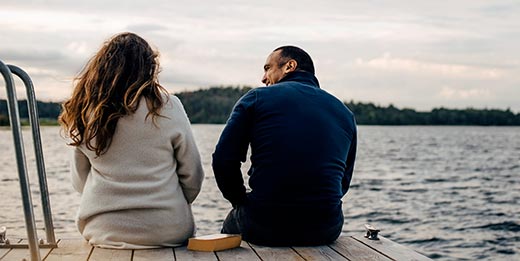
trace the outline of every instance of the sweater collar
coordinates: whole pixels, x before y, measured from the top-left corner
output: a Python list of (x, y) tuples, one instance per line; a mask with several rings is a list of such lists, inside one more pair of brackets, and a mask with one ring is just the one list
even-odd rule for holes
[(294, 71), (285, 75), (278, 83), (289, 81), (293, 81), (305, 83), (314, 86), (312, 87), (320, 88), (320, 86), (317, 78), (312, 74), (305, 71)]

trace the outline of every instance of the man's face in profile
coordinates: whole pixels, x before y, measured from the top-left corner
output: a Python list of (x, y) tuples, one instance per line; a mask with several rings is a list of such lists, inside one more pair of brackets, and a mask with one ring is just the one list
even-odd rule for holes
[(286, 74), (283, 69), (284, 65), (280, 66), (280, 56), (281, 50), (277, 50), (279, 51), (272, 52), (268, 57), (264, 66), (264, 74), (262, 79), (262, 83), (266, 84), (266, 86), (269, 86), (276, 83), (282, 79), (285, 75)]

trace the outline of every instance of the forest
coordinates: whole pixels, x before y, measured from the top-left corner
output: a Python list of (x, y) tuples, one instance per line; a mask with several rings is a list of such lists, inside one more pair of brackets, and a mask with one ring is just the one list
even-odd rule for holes
[[(419, 111), (409, 108), (398, 108), (391, 104), (387, 106), (382, 106), (372, 103), (349, 101), (344, 103), (355, 115), (357, 124), (362, 125), (468, 125), (491, 126), (520, 126), (520, 113), (515, 113), (510, 110), (492, 109), (485, 108), (481, 109), (471, 108), (461, 109), (435, 108), (430, 111)], [(192, 91), (185, 91), (174, 94), (181, 100), (192, 123), (220, 124), (225, 123), (236, 101), (250, 89), (250, 87), (230, 86), (220, 86)], [(56, 124), (61, 108), (61, 104), (57, 102), (38, 102), (38, 110), (41, 124)], [(7, 106), (6, 100), (0, 100), (0, 127), (9, 125)], [(26, 100), (20, 100), (18, 104), (22, 122), (26, 124), (28, 116)]]

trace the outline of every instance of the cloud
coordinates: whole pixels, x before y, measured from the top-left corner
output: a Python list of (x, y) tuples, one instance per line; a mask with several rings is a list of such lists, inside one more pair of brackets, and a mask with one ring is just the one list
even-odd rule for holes
[(393, 58), (389, 53), (385, 53), (383, 56), (365, 61), (360, 58), (356, 58), (356, 66), (365, 67), (383, 70), (408, 72), (415, 73), (436, 74), (454, 77), (483, 79), (496, 79), (502, 77), (504, 73), (501, 69), (495, 68), (485, 68), (473, 66), (457, 64), (424, 62), (419, 60), (400, 58)]
[(135, 31), (159, 50), (162, 69), (161, 82), (172, 91), (230, 84), (260, 85), (261, 67), (270, 51), (279, 45), (291, 44), (303, 47), (314, 59), (318, 76), (323, 87), (343, 100), (359, 100), (427, 109), (444, 105), (477, 107), (481, 104), (510, 106), (520, 112), (520, 105), (515, 97), (520, 97), (520, 64), (517, 53), (520, 45), (520, 28), (519, 3), (508, 1), (462, 0), (451, 3), (404, 0), (388, 1), (353, 1), (333, 0), (320, 3), (311, 0), (287, 1), (266, 0), (261, 2), (232, 0), (205, 1), (197, 4), (187, 0), (111, 1), (94, 0), (86, 1), (49, 0), (44, 1), (3, 0), (0, 12), (0, 60), (30, 69), (39, 98), (62, 99), (69, 95), (72, 78), (110, 36), (123, 31)]
[(73, 41), (69, 43), (68, 43), (66, 47), (67, 50), (69, 55), (71, 56), (75, 55), (79, 55), (84, 56), (88, 54), (88, 49), (89, 51), (88, 44), (84, 41)]
[(19, 49), (5, 49), (0, 51), (0, 57), (6, 61), (18, 62), (23, 61), (47, 61), (58, 60), (64, 58), (64, 56), (62, 52), (54, 50), (38, 50), (26, 51)]
[(485, 97), (490, 98), (488, 97), (492, 95), (492, 93), (489, 89), (483, 88), (473, 88), (467, 89), (457, 88), (446, 86), (444, 87), (443, 87), (439, 93), (439, 96), (446, 99), (456, 100), (457, 99), (463, 99), (480, 98)]
[(128, 31), (133, 32), (157, 32), (166, 31), (169, 29), (166, 27), (161, 25), (150, 23), (141, 23), (137, 24), (133, 24), (129, 25), (126, 27)]

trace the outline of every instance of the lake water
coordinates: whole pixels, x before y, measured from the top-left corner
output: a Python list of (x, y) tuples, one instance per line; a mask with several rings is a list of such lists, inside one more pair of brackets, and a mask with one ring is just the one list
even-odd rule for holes
[[(365, 222), (380, 228), (382, 235), (416, 250), (432, 258), (442, 260), (466, 259), (509, 260), (520, 260), (520, 127), (501, 127), (359, 126), (358, 156), (351, 188), (344, 200), (345, 224), (343, 230), (345, 234), (363, 233)], [(42, 139), (55, 227), (58, 238), (80, 236), (73, 222), (80, 197), (72, 188), (69, 182), (69, 151), (60, 137), (58, 127), (42, 127)], [(202, 156), (206, 177), (201, 193), (193, 205), (199, 235), (219, 232), (222, 221), (231, 207), (222, 197), (217, 188), (211, 168), (211, 154), (224, 125), (193, 125), (194, 133)], [(6, 128), (0, 128), (0, 226), (8, 226), (8, 238), (24, 238), (25, 232), (11, 131)], [(35, 168), (29, 129), (24, 134), (33, 193), (33, 200), (40, 237), (44, 237), (41, 210), (37, 189)], [(249, 166), (245, 163), (244, 170)]]

